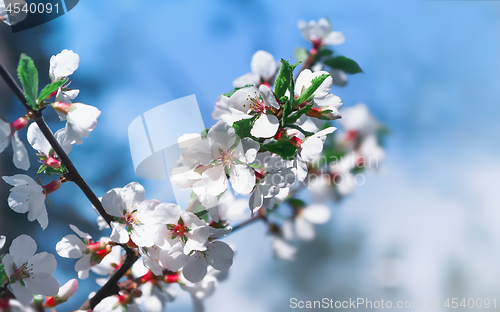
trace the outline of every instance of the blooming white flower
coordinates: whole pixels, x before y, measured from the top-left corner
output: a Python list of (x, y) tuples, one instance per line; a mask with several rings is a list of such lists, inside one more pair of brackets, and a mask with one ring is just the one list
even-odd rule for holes
[(342, 33), (337, 31), (332, 31), (330, 22), (325, 18), (321, 18), (318, 22), (314, 21), (311, 21), (308, 23), (302, 20), (298, 22), (298, 27), (301, 31), (304, 38), (309, 42), (313, 43), (316, 49), (323, 45), (338, 45), (343, 43), (345, 39)]
[(98, 242), (94, 242), (91, 236), (87, 233), (80, 231), (76, 226), (69, 224), (70, 228), (78, 235), (70, 234), (66, 236), (56, 244), (56, 250), (60, 257), (79, 259), (75, 265), (75, 271), (77, 272), (80, 279), (85, 279), (88, 277), (90, 268), (94, 265), (98, 264), (107, 254), (111, 252), (111, 247), (107, 243), (111, 240), (108, 238), (103, 238)]
[[(56, 160), (57, 155), (50, 144), (41, 131), (36, 123), (32, 123), (28, 128), (27, 134), (27, 138), (32, 147), (39, 152), (39, 156), (42, 160), (44, 165), (54, 168), (60, 168), (61, 163), (57, 158)], [(58, 130), (54, 135), (56, 139), (66, 154), (69, 154), (72, 149), (72, 145), (67, 137), (66, 128), (61, 128), (63, 129)]]
[(363, 138), (372, 135), (376, 134), (381, 125), (370, 113), (366, 105), (361, 103), (354, 106), (347, 108), (343, 110), (343, 118), (339, 121), (343, 129), (347, 132), (346, 134), (348, 138), (353, 139), (357, 136)]
[[(233, 94), (229, 100), (229, 106), (234, 114), (234, 116), (228, 116), (228, 118), (223, 118), (228, 115), (222, 117), (226, 122), (230, 123), (240, 119), (245, 119), (252, 118), (254, 114), (258, 116), (250, 132), (254, 136), (258, 138), (269, 138), (275, 135), (279, 126), (279, 121), (277, 117), (272, 114), (271, 108), (279, 109), (280, 108), (275, 95), (271, 89), (265, 85), (261, 85), (258, 89), (255, 87), (248, 87), (240, 89)], [(233, 110), (235, 110), (244, 114), (239, 114)]]
[[(340, 118), (340, 114), (339, 111), (343, 105), (341, 100), (339, 97), (329, 93), (333, 85), (333, 80), (331, 76), (328, 76), (313, 94), (314, 96), (312, 109), (308, 116), (331, 120)], [(296, 81), (294, 89), (295, 94), (299, 96), (309, 88), (312, 84), (313, 79), (322, 75), (329, 75), (329, 73), (325, 71), (320, 71), (312, 72), (308, 69), (301, 71)], [(320, 123), (316, 125), (320, 128)]]
[(331, 214), (330, 210), (327, 206), (320, 204), (313, 204), (303, 208), (295, 208), (293, 217), (285, 221), (282, 228), (284, 237), (288, 240), (292, 240), (294, 236), (301, 240), (307, 241), (312, 240), (315, 236), (314, 224), (325, 224), (330, 218)]
[(66, 131), (67, 137), (71, 144), (76, 144), (78, 145), (83, 143), (82, 137), (87, 138), (92, 130), (94, 130), (97, 125), (97, 120), (101, 113), (96, 107), (80, 103), (69, 104), (61, 102), (56, 102), (52, 104), (52, 106), (58, 114), (61, 120), (67, 120), (66, 127)]
[(176, 297), (176, 293), (172, 286), (172, 283), (176, 283), (179, 279), (179, 275), (177, 274), (168, 275), (164, 276), (160, 274), (160, 276), (156, 276), (150, 271), (149, 271), (140, 278), (142, 284), (139, 287), (142, 293), (141, 297), (137, 298), (136, 302), (142, 307), (145, 312), (161, 312), (165, 310), (166, 302), (172, 302)]
[(56, 268), (57, 264), (54, 256), (46, 252), (35, 254), (37, 246), (34, 240), (29, 235), (21, 235), (13, 240), (8, 254), (3, 257), (2, 262), (6, 274), (9, 279), (8, 287), (22, 304), (29, 305), (33, 300), (33, 294), (38, 294), (48, 296), (55, 296), (59, 289), (59, 285), (56, 279), (52, 275)]
[(280, 67), (275, 60), (273, 56), (269, 53), (262, 50), (258, 50), (253, 56), (251, 62), (251, 68), (252, 72), (246, 74), (234, 80), (233, 85), (235, 88), (240, 87), (247, 85), (253, 85), (257, 87), (261, 84), (269, 86), (273, 84)]
[(78, 55), (71, 50), (65, 49), (56, 55), (54, 55), (50, 58), (49, 75), (52, 81), (55, 81), (61, 78), (67, 77), (72, 74), (78, 68), (80, 59)]
[(29, 157), (26, 148), (23, 143), (19, 138), (17, 131), (23, 128), (28, 124), (28, 120), (24, 117), (22, 117), (17, 120), (11, 124), (0, 118), (0, 154), (11, 142), (14, 153), (13, 158), (13, 162), (17, 169), (28, 170), (30, 166)]
[(116, 242), (124, 244), (130, 240), (139, 247), (151, 247), (154, 243), (154, 235), (157, 229), (157, 225), (164, 222), (168, 216), (168, 204), (161, 204), (156, 200), (145, 200), (145, 190), (138, 182), (133, 182), (120, 189), (114, 189), (108, 192), (102, 197), (101, 201), (104, 208), (107, 213), (115, 218), (111, 225), (112, 230), (111, 239)]
[(207, 246), (200, 250), (194, 250), (194, 252), (189, 255), (180, 252), (178, 245), (174, 246), (163, 261), (168, 264), (173, 264), (177, 267), (182, 266), (182, 275), (188, 280), (194, 283), (201, 281), (206, 276), (208, 264), (210, 264), (215, 269), (223, 271), (228, 270), (232, 264), (234, 252), (229, 245), (221, 241), (212, 241)]
[(31, 221), (38, 220), (42, 228), (45, 229), (48, 224), (48, 217), (45, 203), (46, 195), (51, 193), (59, 188), (61, 183), (59, 180), (55, 180), (44, 186), (42, 186), (37, 183), (29, 176), (21, 174), (17, 174), (11, 177), (7, 176), (2, 176), (3, 180), (14, 187), (10, 189), (10, 194), (8, 200), (9, 207), (17, 213), (24, 213), (28, 212), (28, 220)]
[(221, 120), (209, 130), (207, 137), (208, 139), (200, 142), (191, 148), (191, 157), (207, 168), (202, 174), (202, 182), (208, 194), (216, 196), (224, 192), (228, 186), (227, 174), (234, 190), (239, 193), (244, 194), (249, 194), (255, 185), (255, 175), (253, 170), (249, 165), (254, 159), (257, 151), (260, 147), (258, 143), (248, 138), (241, 140), (236, 135), (235, 129)]
[(141, 312), (141, 310), (136, 302), (135, 303), (130, 295), (122, 292), (118, 295), (113, 295), (105, 298), (98, 304), (94, 307), (93, 312)]
[(315, 159), (319, 155), (323, 149), (324, 142), (326, 139), (326, 135), (333, 133), (337, 128), (333, 127), (329, 127), (322, 130), (305, 139), (301, 145), (300, 152), (300, 156), (303, 160), (307, 161), (311, 161)]

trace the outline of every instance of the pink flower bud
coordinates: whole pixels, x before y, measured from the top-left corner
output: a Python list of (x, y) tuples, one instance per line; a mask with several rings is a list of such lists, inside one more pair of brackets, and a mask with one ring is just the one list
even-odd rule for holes
[(29, 122), (29, 119), (24, 116), (17, 119), (17, 120), (11, 123), (11, 127), (16, 131), (20, 130), (27, 126)]
[(71, 104), (68, 104), (60, 102), (56, 102), (52, 104), (52, 107), (57, 111), (64, 114), (68, 114), (72, 106)]
[(71, 297), (74, 295), (78, 288), (78, 280), (76, 279), (72, 279), (67, 282), (67, 283), (60, 287), (59, 291), (57, 295), (53, 297), (46, 297), (46, 300), (45, 307), (52, 308), (60, 304), (65, 302)]
[(51, 182), (44, 186), (43, 187), (45, 194), (47, 195), (55, 191), (60, 188), (61, 182), (60, 180), (55, 180)]
[(61, 162), (53, 157), (51, 156), (49, 156), (45, 161), (45, 163), (46, 165), (55, 169), (59, 169), (61, 166)]

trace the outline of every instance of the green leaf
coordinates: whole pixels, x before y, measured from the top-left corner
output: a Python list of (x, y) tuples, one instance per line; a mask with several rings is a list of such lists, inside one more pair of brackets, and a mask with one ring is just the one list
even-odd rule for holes
[(6, 274), (4, 269), (4, 265), (2, 264), (0, 264), (0, 287), (3, 287), (8, 281), (9, 280)]
[(274, 89), (275, 94), (278, 99), (285, 95), (287, 88), (288, 90), (292, 89), (291, 94), (293, 94), (293, 82), (294, 84), (293, 76), (293, 72), (296, 67), (300, 62), (290, 65), (288, 61), (281, 59), (282, 65), (278, 76), (275, 83), (275, 91)]
[(301, 109), (297, 111), (292, 115), (288, 117), (284, 118), (285, 122), (285, 125), (290, 124), (294, 124), (302, 115), (306, 114), (311, 110), (313, 103), (310, 103)]
[(279, 155), (284, 159), (290, 159), (294, 158), (297, 150), (297, 148), (292, 144), (288, 141), (274, 141), (264, 145), (263, 144), (263, 148), (268, 151)]
[(302, 47), (301, 47), (294, 49), (294, 55), (296, 60), (303, 63), (304, 62), (308, 59), (309, 55), (306, 49)]
[(233, 90), (233, 91), (223, 94), (225, 96), (229, 98), (237, 91), (244, 88), (249, 87), (251, 87), (255, 85), (248, 84), (242, 87), (238, 87)]
[(27, 104), (34, 109), (38, 109), (36, 100), (38, 92), (38, 73), (33, 61), (31, 58), (23, 53), (21, 55), (17, 71), (18, 71), (18, 77), (21, 82), (27, 100)]
[(38, 100), (40, 102), (43, 100), (47, 99), (52, 94), (55, 92), (62, 86), (67, 82), (67, 79), (62, 79), (58, 80), (49, 84), (43, 88), (39, 95)]
[(287, 200), (290, 205), (294, 208), (303, 208), (307, 206), (307, 204), (302, 200), (294, 198), (292, 198)]
[(296, 101), (296, 105), (298, 105), (304, 102), (307, 102), (312, 100), (313, 94), (319, 87), (330, 75), (328, 74), (324, 74), (316, 77), (312, 80), (311, 85), (308, 89), (304, 91)]
[(37, 171), (37, 174), (39, 174), (46, 170), (47, 166), (48, 167), (46, 164), (42, 164)]
[(324, 48), (320, 50), (316, 56), (319, 60), (319, 58), (329, 56), (333, 54), (333, 51), (327, 48)]
[(340, 56), (324, 61), (324, 65), (325, 64), (332, 68), (336, 69), (340, 69), (347, 73), (352, 74), (361, 73), (363, 72), (359, 65), (353, 60), (343, 56)]
[(251, 130), (253, 126), (254, 122), (257, 117), (258, 116), (255, 116), (249, 119), (244, 119), (237, 121), (233, 123), (233, 127), (236, 131), (236, 135), (237, 134), (239, 138), (252, 137), (250, 133)]

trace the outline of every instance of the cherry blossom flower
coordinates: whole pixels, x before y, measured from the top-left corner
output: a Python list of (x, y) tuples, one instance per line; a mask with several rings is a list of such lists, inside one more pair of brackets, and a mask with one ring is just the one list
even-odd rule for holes
[[(324, 119), (328, 119), (333, 120), (341, 117), (339, 111), (342, 106), (342, 102), (339, 97), (329, 93), (333, 85), (333, 80), (331, 76), (328, 76), (313, 94), (314, 96), (312, 109), (308, 116)], [(329, 73), (324, 71), (311, 72), (309, 69), (302, 70), (296, 80), (294, 90), (295, 94), (299, 96), (311, 86), (313, 79), (322, 75), (329, 75)], [(320, 128), (320, 123), (316, 125)]]
[(28, 119), (25, 117), (21, 117), (11, 124), (0, 118), (0, 154), (11, 142), (14, 153), (13, 158), (13, 162), (17, 169), (28, 170), (30, 166), (29, 157), (26, 148), (24, 144), (19, 138), (17, 131), (25, 127), (28, 123)]
[(30, 177), (22, 174), (17, 174), (11, 177), (7, 176), (2, 176), (3, 180), (14, 187), (10, 189), (10, 194), (8, 200), (9, 207), (17, 213), (24, 213), (28, 212), (28, 220), (31, 221), (37, 220), (44, 230), (48, 224), (48, 217), (45, 204), (46, 196), (59, 188), (61, 184), (60, 180), (55, 180), (42, 187)]
[(315, 233), (314, 224), (325, 224), (330, 218), (331, 214), (330, 210), (327, 206), (320, 204), (313, 204), (303, 208), (298, 207), (294, 209), (294, 216), (284, 222), (282, 228), (284, 237), (289, 240), (296, 236), (299, 240), (310, 241), (315, 237)]
[(86, 279), (89, 275), (89, 271), (91, 267), (100, 263), (105, 256), (111, 252), (111, 247), (107, 243), (111, 240), (108, 238), (101, 238), (99, 242), (94, 242), (91, 236), (87, 233), (81, 231), (75, 226), (70, 224), (70, 228), (78, 235), (70, 234), (66, 236), (56, 244), (56, 250), (60, 257), (79, 259), (75, 265), (75, 271), (77, 272), (80, 279)]
[(113, 241), (124, 244), (130, 240), (139, 247), (151, 247), (154, 243), (154, 235), (157, 229), (157, 225), (165, 221), (168, 215), (169, 204), (161, 204), (156, 200), (145, 200), (145, 190), (138, 182), (133, 182), (120, 189), (114, 189), (108, 192), (102, 197), (101, 201), (104, 208), (107, 213), (114, 217), (114, 221), (111, 224), (112, 231), (111, 238)]
[(206, 276), (208, 263), (217, 270), (227, 270), (232, 264), (232, 260), (234, 253), (230, 246), (221, 241), (213, 241), (200, 250), (192, 249), (195, 251), (189, 255), (180, 251), (179, 245), (175, 245), (169, 252), (162, 261), (167, 264), (167, 267), (171, 266), (177, 268), (177, 270), (171, 269), (172, 271), (176, 271), (182, 268), (182, 275), (188, 280), (194, 283), (201, 281)]
[(304, 38), (309, 42), (313, 43), (313, 47), (317, 49), (323, 45), (338, 45), (343, 43), (345, 39), (342, 33), (337, 31), (332, 31), (330, 22), (325, 18), (321, 18), (318, 22), (314, 21), (311, 21), (308, 23), (302, 20), (298, 22), (298, 27), (301, 31)]
[[(272, 90), (265, 85), (261, 85), (258, 89), (255, 87), (248, 87), (240, 89), (233, 94), (229, 100), (229, 105), (230, 109), (234, 114), (234, 116), (223, 117), (224, 120), (229, 123), (242, 119), (252, 118), (254, 114), (258, 116), (250, 132), (254, 136), (258, 138), (269, 138), (275, 135), (279, 126), (279, 121), (277, 117), (273, 115), (271, 109), (279, 109), (280, 107)], [(244, 114), (238, 114), (235, 110), (240, 112)]]
[(113, 295), (105, 298), (98, 304), (94, 307), (93, 312), (142, 312), (138, 305), (133, 299), (131, 295), (121, 291), (118, 295)]
[(54, 55), (50, 58), (49, 75), (52, 81), (55, 81), (59, 79), (64, 78), (74, 73), (74, 71), (78, 68), (80, 59), (78, 55), (71, 50), (65, 49), (56, 55)]
[(5, 255), (2, 260), (6, 274), (9, 279), (8, 287), (13, 293), (18, 301), (25, 305), (29, 305), (33, 300), (33, 294), (38, 294), (48, 296), (55, 296), (59, 289), (59, 284), (52, 275), (56, 268), (57, 264), (54, 256), (46, 252), (35, 254), (37, 246), (34, 240), (29, 235), (21, 235), (13, 240), (9, 250), (9, 254)]
[(251, 68), (252, 72), (246, 74), (234, 80), (233, 85), (235, 88), (240, 87), (247, 85), (253, 85), (257, 87), (262, 84), (269, 86), (273, 84), (280, 67), (271, 54), (262, 50), (258, 50), (253, 56), (251, 62)]
[(150, 271), (140, 277), (141, 284), (139, 287), (142, 293), (141, 297), (137, 298), (136, 302), (142, 307), (145, 312), (161, 312), (165, 310), (166, 302), (172, 302), (176, 297), (176, 293), (172, 286), (172, 283), (177, 283), (179, 279), (179, 275), (178, 273), (157, 276)]
[(191, 148), (191, 157), (207, 168), (202, 174), (202, 182), (208, 194), (216, 196), (224, 192), (228, 186), (227, 174), (234, 190), (239, 193), (244, 194), (249, 194), (252, 190), (255, 184), (255, 176), (254, 172), (249, 165), (254, 159), (257, 151), (260, 147), (258, 143), (248, 138), (242, 140), (238, 139), (234, 129), (223, 121), (220, 121), (209, 130), (207, 137), (208, 139), (200, 142)]
[(71, 144), (75, 144), (79, 145), (83, 143), (82, 137), (87, 138), (92, 130), (94, 130), (97, 125), (97, 120), (101, 113), (96, 107), (80, 103), (69, 104), (61, 102), (56, 102), (51, 105), (56, 111), (62, 121), (67, 119), (66, 130), (67, 137)]
[(52, 308), (67, 301), (67, 300), (75, 294), (78, 288), (78, 280), (76, 279), (71, 279), (62, 286), (60, 287), (59, 291), (56, 296), (51, 297), (47, 297), (46, 300), (45, 306), (49, 308)]
[[(36, 123), (32, 123), (28, 128), (27, 134), (27, 138), (32, 147), (39, 152), (38, 157), (43, 161), (43, 165), (57, 169), (61, 167), (61, 162), (57, 159), (57, 155), (50, 144), (41, 131)], [(69, 154), (72, 149), (71, 142), (67, 138), (66, 127), (57, 131), (54, 135), (56, 139), (66, 154)]]
[(349, 139), (353, 139), (357, 136), (362, 138), (370, 136), (375, 134), (381, 126), (379, 122), (371, 115), (366, 105), (364, 104), (357, 104), (357, 105), (347, 108), (343, 110), (343, 118), (339, 121), (341, 125)]

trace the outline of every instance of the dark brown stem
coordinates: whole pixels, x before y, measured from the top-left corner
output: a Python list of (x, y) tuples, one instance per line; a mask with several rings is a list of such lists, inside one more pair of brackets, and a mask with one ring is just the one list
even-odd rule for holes
[[(0, 74), (21, 102), (28, 112), (28, 114), (33, 115), (35, 121), (46, 138), (65, 166), (68, 172), (64, 178), (71, 180), (78, 186), (108, 224), (112, 221), (111, 215), (107, 214), (98, 198), (81, 176), (76, 168), (68, 156), (64, 151), (43, 119), (41, 110), (32, 111), (34, 110), (27, 105), (27, 101), (23, 92), (16, 82), (1, 63), (0, 66)], [(83, 305), (82, 309), (94, 308), (102, 299), (118, 292), (119, 289), (117, 283), (132, 266), (138, 258), (133, 250), (123, 245), (126, 252), (126, 257), (123, 264), (119, 269), (97, 293), (94, 297)]]
[(39, 110), (35, 111), (27, 105), (27, 102), (23, 92), (13, 78), (2, 64), (0, 64), (0, 75), (3, 77), (7, 84), (15, 94), (27, 110), (35, 116), (34, 120), (60, 159), (67, 169), (69, 178), (78, 186), (104, 219), (109, 225), (112, 220), (111, 216), (107, 214), (98, 198), (90, 188), (71, 161), (67, 154), (64, 151), (45, 122), (42, 116), (42, 112)]

